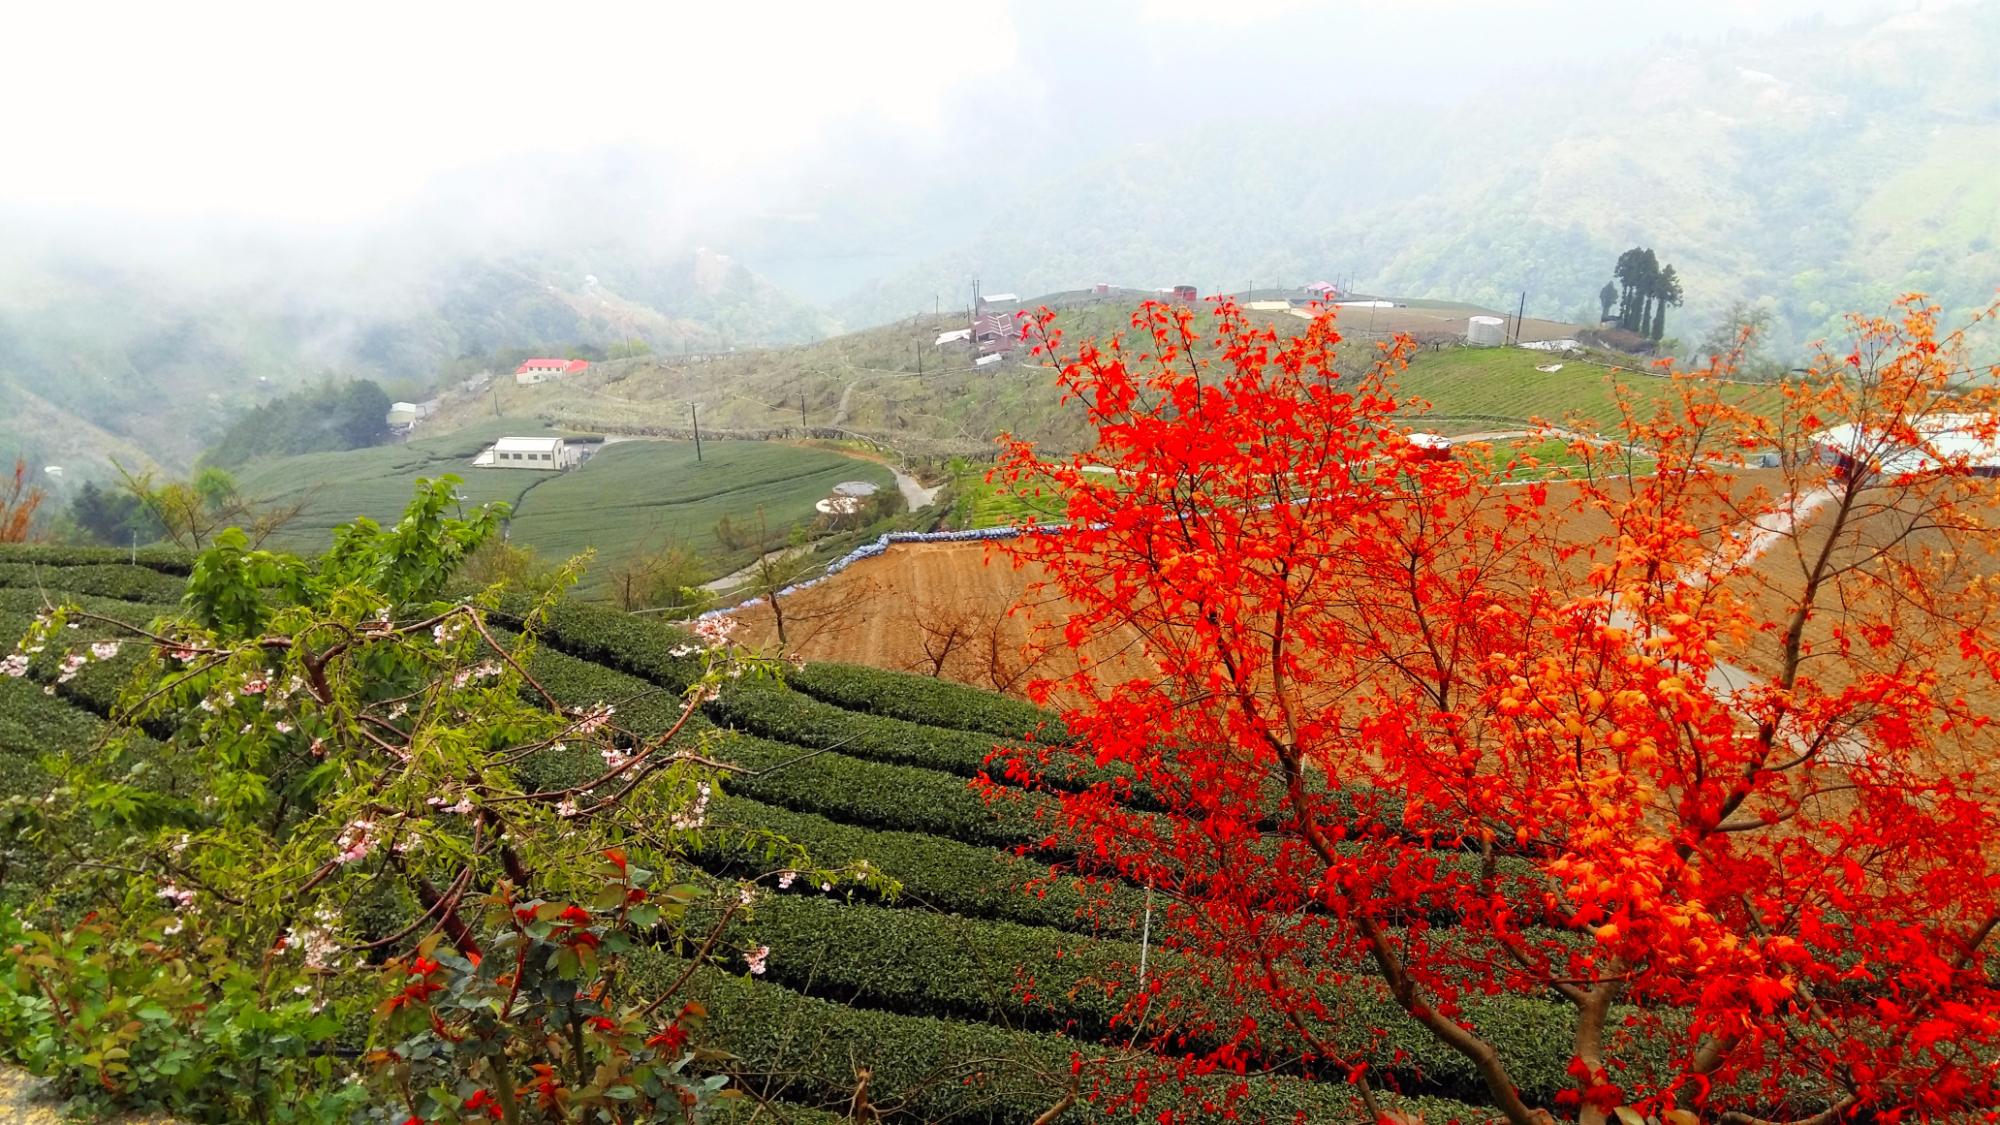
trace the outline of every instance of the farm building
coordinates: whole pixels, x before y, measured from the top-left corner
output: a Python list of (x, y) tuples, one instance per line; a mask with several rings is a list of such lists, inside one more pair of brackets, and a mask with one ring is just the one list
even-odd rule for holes
[(588, 459), (596, 451), (596, 443), (574, 442), (556, 436), (502, 437), (473, 460), (474, 467), (515, 468), (557, 471), (574, 467)]
[(1843, 477), (1865, 471), (1874, 476), (1899, 476), (1927, 473), (1946, 467), (1963, 467), (1977, 477), (2000, 477), (2000, 420), (1990, 415), (1940, 414), (1921, 419), (1915, 424), (1916, 442), (1848, 422), (1813, 435), (1813, 447), (1821, 462), (1834, 467)]
[(399, 402), (392, 403), (385, 420), (389, 426), (399, 428), (408, 427), (432, 413), (435, 405), (433, 400), (425, 403)]
[(515, 378), (518, 385), (533, 385), (552, 380), (559, 380), (569, 375), (580, 374), (589, 367), (587, 361), (555, 358), (532, 358), (524, 361), (516, 368)]
[(971, 337), (981, 357), (1009, 352), (1021, 336), (1015, 314), (1016, 310), (1010, 302), (1019, 300), (1014, 294), (997, 294), (990, 297), (980, 297), (970, 328)]

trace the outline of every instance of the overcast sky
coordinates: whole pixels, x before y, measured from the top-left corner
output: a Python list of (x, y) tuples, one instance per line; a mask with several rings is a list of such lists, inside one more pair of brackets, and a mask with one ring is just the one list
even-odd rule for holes
[(20, 5), (8, 15), (9, 60), (0, 70), (0, 146), (10, 170), (0, 178), (0, 205), (110, 211), (160, 219), (194, 215), (325, 225), (369, 217), (417, 196), (435, 176), (525, 153), (563, 153), (615, 146), (674, 153), (694, 181), (717, 185), (803, 163), (831, 136), (860, 125), (919, 147), (962, 141), (972, 127), (1107, 131), (1116, 119), (1090, 113), (1091, 98), (1137, 86), (1175, 94), (1185, 118), (1308, 104), (1329, 97), (1450, 98), (1551, 65), (1583, 63), (1645, 49), (1664, 35), (1720, 36), (1768, 31), (1794, 19), (1913, 7), (1922, 0), (1684, 0), (1667, 15), (1610, 0), (1404, 0), (1373, 5), (1177, 0), (852, 3), (370, 3), (63, 3)]

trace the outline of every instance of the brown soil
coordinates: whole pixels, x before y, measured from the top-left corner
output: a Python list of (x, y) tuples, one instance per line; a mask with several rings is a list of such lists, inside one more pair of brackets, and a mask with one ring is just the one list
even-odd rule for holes
[[(789, 647), (809, 660), (837, 661), (931, 674), (1019, 696), (1029, 678), (1070, 673), (1077, 664), (1058, 636), (1048, 636), (1038, 657), (1025, 607), (1033, 606), (1035, 619), (1059, 626), (1063, 616), (1061, 602), (1039, 603), (1032, 571), (1016, 569), (1000, 549), (979, 543), (930, 543), (894, 545), (885, 555), (860, 562), (832, 580), (783, 601)], [(767, 604), (739, 612), (745, 642), (762, 648), (776, 645), (774, 614)], [(1095, 662), (1137, 670), (1134, 639), (1093, 645), (1086, 653)]]

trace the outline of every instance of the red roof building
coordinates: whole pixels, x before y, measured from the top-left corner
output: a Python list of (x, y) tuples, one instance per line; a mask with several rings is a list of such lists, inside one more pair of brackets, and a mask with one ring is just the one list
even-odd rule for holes
[(527, 359), (516, 368), (515, 377), (518, 384), (528, 385), (582, 373), (590, 366), (585, 360), (542, 357)]

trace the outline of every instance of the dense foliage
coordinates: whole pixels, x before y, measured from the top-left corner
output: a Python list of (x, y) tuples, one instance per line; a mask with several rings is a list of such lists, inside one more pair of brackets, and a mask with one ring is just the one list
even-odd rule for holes
[(344, 382), (328, 381), (291, 392), (255, 406), (231, 424), (202, 457), (203, 464), (234, 468), (258, 457), (353, 449), (379, 444), (389, 438), (387, 415), (392, 400), (375, 381), (363, 379)]
[[(1729, 371), (1673, 372), (1670, 396), (1626, 399), (1612, 436), (1571, 441), (1572, 479), (1522, 485), (1512, 455), (1440, 457), (1408, 440), (1396, 380), (1408, 341), (1383, 346), (1370, 371), (1342, 373), (1331, 313), (1289, 341), (1252, 326), (1226, 301), (1206, 326), (1189, 309), (1145, 309), (1135, 339), (1085, 345), (1061, 359), (1061, 383), (1099, 430), (1095, 449), (1056, 461), (1014, 442), (1005, 471), (1066, 497), (1069, 533), (1011, 539), (1013, 552), (1049, 575), (1039, 603), (1079, 607), (1044, 627), (1076, 647), (1112, 632), (1143, 637), (1151, 674), (1113, 675), (1091, 664), (1036, 691), (1082, 701), (1064, 712), (1077, 743), (1048, 745), (1021, 768), (1122, 764), (1146, 782), (1146, 808), (1115, 784), (1057, 793), (1074, 850), (1179, 903), (1159, 931), (1206, 987), (1153, 1042), (1185, 1065), (1306, 1068), (1368, 1085), (1397, 1066), (1394, 1040), (1350, 1042), (1322, 989), (1378, 990), (1477, 1077), (1497, 1114), (1523, 1125), (1556, 1111), (1584, 1120), (1954, 1118), (1999, 1104), (2000, 1002), (1988, 940), (2000, 919), (1990, 716), (2000, 645), (1991, 592), (2000, 540), (1982, 515), (2000, 496), (1980, 464), (2000, 422), (1994, 381), (1966, 381), (1961, 338), (1937, 332), (1936, 310), (1911, 297), (1892, 319), (1856, 318), (1851, 352), (1821, 357), (1768, 417), (1734, 407), (1718, 385)], [(1502, 996), (1561, 999), (1575, 1022), (1544, 1025), (1569, 1054), (1560, 1089), (1537, 1079), (1539, 1049), (1480, 1008)], [(1166, 959), (1128, 1013), (1173, 993)], [(1745, 462), (1763, 450), (1780, 464), (1758, 476)]]
[[(717, 883), (683, 858), (701, 840), (808, 877), (892, 893), (870, 868), (819, 871), (800, 850), (757, 826), (708, 824), (708, 806), (733, 765), (708, 754), (715, 739), (675, 739), (721, 682), (767, 671), (683, 642), (688, 680), (663, 709), (677, 720), (643, 736), (624, 727), (610, 698), (556, 704), (528, 671), (549, 600), (522, 605), (504, 642), (487, 622), (499, 590), (448, 597), (453, 572), (497, 528), (498, 509), (454, 516), (453, 479), (425, 484), (393, 529), (357, 520), (315, 562), (253, 549), (233, 530), (195, 560), (179, 611), (83, 593), (41, 608), (0, 668), (10, 686), (41, 682), (20, 743), (51, 733), (44, 784), (8, 785), (9, 863), (40, 863), (46, 884), (7, 906), (8, 952), (0, 960), (0, 1026), (7, 1050), (85, 1104), (161, 1107), (192, 1120), (611, 1120), (707, 1117), (731, 1096), (700, 1041), (701, 1008), (677, 984), (641, 998), (618, 986), (630, 950), (680, 943), (698, 962), (736, 956), (717, 929), (752, 898), (746, 882)], [(715, 895), (723, 903), (705, 934), (684, 929), (686, 907)], [(97, 726), (62, 717), (65, 697), (111, 721)]]

